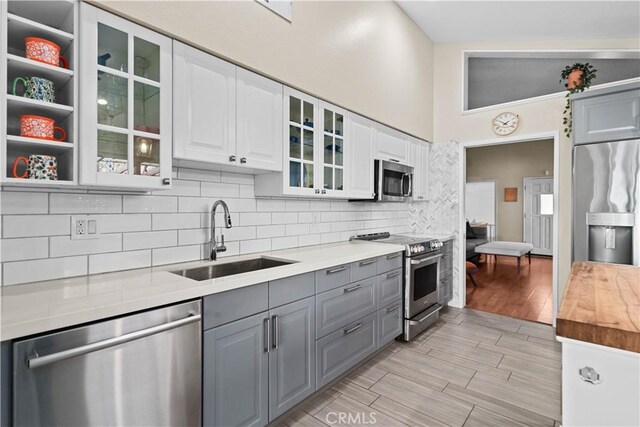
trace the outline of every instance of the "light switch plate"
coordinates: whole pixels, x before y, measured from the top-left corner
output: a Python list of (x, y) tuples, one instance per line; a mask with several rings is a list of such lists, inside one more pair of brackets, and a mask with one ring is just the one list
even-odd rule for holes
[(101, 236), (98, 218), (85, 215), (76, 215), (71, 217), (71, 240), (86, 239), (97, 239)]

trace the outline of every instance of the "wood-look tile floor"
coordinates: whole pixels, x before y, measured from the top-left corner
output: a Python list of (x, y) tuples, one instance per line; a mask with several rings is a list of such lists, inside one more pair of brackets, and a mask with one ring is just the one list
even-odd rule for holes
[(521, 271), (518, 275), (516, 258), (498, 256), (496, 261), (492, 256), (482, 256), (480, 261), (476, 263), (479, 271), (473, 276), (478, 286), (474, 288), (467, 276), (466, 291), (466, 307), (517, 318), (551, 324), (553, 314), (552, 275), (552, 258), (533, 256), (529, 266), (527, 258), (523, 258)]
[(409, 343), (395, 342), (341, 381), (291, 410), (278, 424), (282, 426), (344, 426), (349, 425), (400, 426), (554, 426), (561, 417), (561, 348), (550, 326), (468, 309), (448, 308), (442, 311), (440, 321)]

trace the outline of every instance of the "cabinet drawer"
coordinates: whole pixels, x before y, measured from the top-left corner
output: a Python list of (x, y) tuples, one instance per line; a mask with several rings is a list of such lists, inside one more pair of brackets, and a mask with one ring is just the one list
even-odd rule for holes
[(351, 263), (350, 268), (350, 282), (354, 282), (374, 276), (377, 274), (377, 258), (371, 258)]
[(376, 286), (377, 278), (373, 277), (362, 281), (344, 286), (340, 288), (325, 292), (316, 296), (316, 336), (321, 337), (358, 319), (376, 310), (377, 304), (377, 299)]
[(376, 350), (377, 324), (376, 313), (372, 313), (321, 339), (316, 342), (317, 378), (317, 388), (324, 386), (354, 366)]
[(315, 294), (315, 276), (313, 272), (304, 274), (269, 282), (269, 307), (272, 308), (305, 298)]
[(317, 271), (315, 272), (316, 282), (316, 293), (319, 293), (342, 286), (350, 282), (350, 264), (344, 264)]
[(574, 134), (574, 144), (580, 144), (598, 142), (640, 138), (640, 89), (636, 89), (573, 101)]
[(384, 256), (379, 257), (378, 262), (378, 269), (377, 273), (380, 274), (402, 267), (403, 257), (401, 252), (398, 252)]
[(400, 268), (378, 276), (378, 307), (384, 307), (401, 298), (403, 289), (403, 280), (402, 269)]
[(247, 287), (216, 294), (207, 296), (203, 298), (203, 329), (208, 329), (264, 311), (268, 310), (268, 283), (264, 283)]
[(402, 308), (401, 299), (381, 309), (377, 313), (379, 330), (378, 335), (378, 348), (392, 341), (403, 332), (402, 323)]
[[(562, 342), (562, 419), (564, 426), (640, 426), (640, 412), (637, 407), (640, 400), (640, 388), (637, 383), (640, 376), (640, 354), (613, 348), (560, 338)], [(589, 376), (590, 371), (599, 377), (591, 376), (595, 384), (585, 381)]]

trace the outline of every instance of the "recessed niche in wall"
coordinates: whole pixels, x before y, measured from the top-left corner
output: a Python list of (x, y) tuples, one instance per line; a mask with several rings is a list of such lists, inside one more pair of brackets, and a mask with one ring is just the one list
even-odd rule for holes
[(464, 110), (471, 110), (549, 95), (561, 93), (565, 90), (564, 85), (559, 82), (562, 69), (567, 65), (589, 62), (598, 70), (597, 77), (593, 82), (593, 86), (636, 78), (640, 78), (640, 51), (628, 50), (618, 50), (614, 51), (551, 51), (545, 52), (523, 51), (464, 51), (465, 79)]

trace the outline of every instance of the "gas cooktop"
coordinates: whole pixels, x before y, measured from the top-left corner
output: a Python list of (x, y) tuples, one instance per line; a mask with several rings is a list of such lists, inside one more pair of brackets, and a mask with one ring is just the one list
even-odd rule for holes
[(442, 248), (443, 244), (439, 239), (425, 236), (408, 234), (406, 235), (399, 234), (397, 235), (393, 235), (388, 232), (381, 232), (377, 233), (361, 234), (352, 236), (350, 240), (360, 240), (371, 241), (381, 243), (397, 244), (405, 246), (405, 256), (410, 257), (438, 251)]

